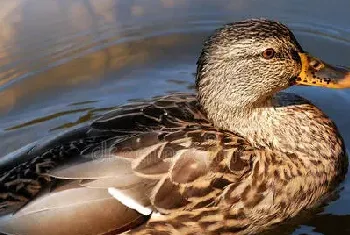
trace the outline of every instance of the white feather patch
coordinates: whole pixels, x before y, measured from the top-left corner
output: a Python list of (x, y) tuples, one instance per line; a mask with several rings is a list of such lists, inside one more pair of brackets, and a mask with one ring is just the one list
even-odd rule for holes
[(117, 200), (129, 208), (134, 209), (141, 214), (145, 215), (149, 215), (152, 214), (152, 210), (149, 208), (143, 206), (133, 199), (129, 197), (116, 188), (111, 187), (109, 188), (108, 189), (108, 193), (114, 197)]
[(164, 218), (164, 215), (156, 212), (153, 212), (151, 218), (152, 221), (161, 220)]

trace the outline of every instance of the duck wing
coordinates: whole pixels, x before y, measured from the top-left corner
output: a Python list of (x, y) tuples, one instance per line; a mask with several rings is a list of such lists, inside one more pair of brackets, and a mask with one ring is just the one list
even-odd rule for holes
[[(212, 204), (225, 187), (241, 177), (250, 166), (250, 155), (240, 156), (239, 169), (230, 169), (233, 159), (237, 163), (232, 150), (248, 146), (243, 139), (235, 135), (218, 131), (208, 122), (201, 111), (194, 95), (177, 94), (164, 97), (159, 97), (151, 101), (136, 103), (118, 108), (85, 127), (72, 131), (41, 145), (36, 145), (5, 164), (0, 165), (0, 213), (4, 216), (0, 217), (0, 231), (9, 234), (103, 234), (122, 232), (134, 228), (146, 221), (152, 212), (168, 214), (178, 210), (188, 210)], [(16, 158), (19, 163), (15, 166)], [(197, 200), (203, 196), (204, 200)]]

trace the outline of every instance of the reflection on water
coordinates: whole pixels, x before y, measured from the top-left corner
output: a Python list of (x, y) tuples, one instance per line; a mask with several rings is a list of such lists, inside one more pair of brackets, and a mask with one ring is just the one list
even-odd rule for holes
[[(53, 130), (63, 129), (72, 127), (81, 123), (87, 122), (98, 117), (101, 115), (96, 115), (96, 113), (106, 112), (111, 110), (116, 107), (112, 107), (114, 108), (87, 108), (77, 109), (59, 112), (42, 117), (31, 120), (5, 129), (7, 131), (9, 131), (23, 128), (43, 122), (49, 121), (53, 119), (58, 118), (61, 116), (78, 113), (82, 113), (82, 114), (76, 121), (70, 122), (65, 123), (60, 126), (50, 129), (50, 131)], [(86, 102), (80, 102), (83, 103), (88, 103)]]
[[(350, 0), (340, 0), (332, 4), (325, 0), (300, 1), (272, 0), (263, 1), (249, 0), (128, 0), (46, 0), (36, 4), (28, 0), (2, 0), (0, 11), (0, 151), (4, 155), (34, 141), (91, 120), (114, 107), (131, 100), (143, 99), (176, 91), (193, 91), (193, 74), (195, 70), (195, 63), (203, 41), (212, 30), (227, 22), (254, 17), (267, 17), (285, 22), (292, 28), (300, 42), (306, 50), (335, 64), (350, 65), (350, 13)], [(298, 218), (275, 230), (272, 234), (348, 234), (350, 230), (350, 204), (349, 189), (350, 181), (348, 177), (338, 198), (316, 214)], [(348, 146), (350, 146), (350, 92), (329, 90), (317, 88), (292, 88), (291, 90), (304, 96), (323, 109), (337, 124)]]

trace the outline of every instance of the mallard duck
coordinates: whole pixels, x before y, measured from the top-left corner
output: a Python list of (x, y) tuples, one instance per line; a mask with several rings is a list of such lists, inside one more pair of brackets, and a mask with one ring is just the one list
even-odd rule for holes
[(323, 112), (308, 101), (294, 94), (280, 92), (293, 85), (320, 86), (334, 88), (350, 88), (350, 72), (327, 64), (305, 52), (299, 44), (291, 31), (284, 24), (264, 19), (254, 19), (228, 24), (217, 30), (206, 40), (197, 64), (196, 81), (197, 94), (178, 93), (120, 107), (85, 126), (77, 128), (51, 140), (37, 143), (26, 149), (1, 159), (0, 172), (0, 230), (7, 234), (120, 234), (255, 234), (269, 228), (325, 201), (344, 178), (347, 168), (347, 160), (343, 141), (335, 125)]

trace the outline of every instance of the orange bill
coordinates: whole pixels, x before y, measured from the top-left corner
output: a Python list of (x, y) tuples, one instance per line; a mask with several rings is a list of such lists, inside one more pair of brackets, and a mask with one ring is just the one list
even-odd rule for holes
[(298, 85), (315, 86), (319, 86), (331, 88), (350, 88), (350, 71), (343, 68), (340, 68), (333, 66), (327, 64), (317, 58), (313, 57), (306, 53), (298, 53), (301, 59), (302, 65), (302, 70), (296, 80), (296, 84)]

